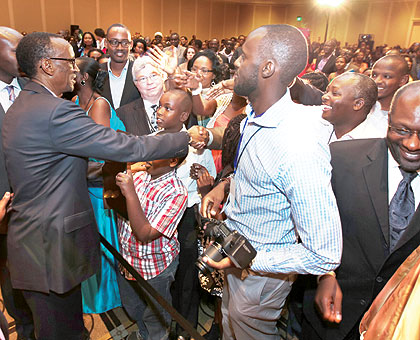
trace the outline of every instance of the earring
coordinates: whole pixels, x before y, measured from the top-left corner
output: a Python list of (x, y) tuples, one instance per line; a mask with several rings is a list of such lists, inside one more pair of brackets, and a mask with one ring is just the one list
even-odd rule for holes
[(211, 86), (212, 88), (215, 84), (216, 85), (215, 81), (213, 80), (212, 79)]
[(81, 86), (85, 86), (86, 85), (86, 81), (85, 80), (81, 80), (81, 83), (80, 81)]

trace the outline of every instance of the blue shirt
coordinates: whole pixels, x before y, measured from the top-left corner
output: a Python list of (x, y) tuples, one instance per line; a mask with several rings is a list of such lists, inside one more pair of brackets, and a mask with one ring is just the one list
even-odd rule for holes
[[(262, 115), (256, 117), (252, 111), (248, 110), (247, 126), (242, 122), (241, 129), (243, 136), (239, 152), (239, 161), (234, 180), (234, 189), (231, 193), (226, 207), (227, 223), (232, 230), (237, 230), (248, 239), (257, 251), (257, 255), (252, 264), (251, 269), (258, 272), (314, 274), (318, 275), (335, 269), (339, 265), (342, 251), (342, 236), (340, 220), (335, 198), (331, 186), (331, 169), (329, 147), (316, 108), (295, 104), (288, 92)], [(302, 243), (297, 243), (299, 235)]]

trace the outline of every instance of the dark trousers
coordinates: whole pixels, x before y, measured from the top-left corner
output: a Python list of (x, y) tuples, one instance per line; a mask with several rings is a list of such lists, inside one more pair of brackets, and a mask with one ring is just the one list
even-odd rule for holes
[(0, 235), (0, 279), (2, 295), (4, 301), (4, 305), (8, 313), (15, 321), (18, 339), (25, 339), (30, 340), (35, 339), (34, 330), (34, 324), (31, 311), (25, 300), (21, 291), (12, 288), (10, 274), (6, 266), (7, 252), (7, 248), (6, 235)]
[[(325, 338), (320, 336), (304, 316), (302, 324), (302, 337), (299, 339), (306, 340), (322, 340)], [(358, 340), (360, 339), (359, 328), (359, 322), (356, 323), (356, 324), (351, 330), (344, 338), (343, 340)], [(335, 328), (335, 325), (330, 326)]]
[(34, 319), (36, 340), (82, 340), (84, 329), (82, 306), (82, 301), (81, 288), (80, 284), (64, 294), (58, 294), (50, 291), (49, 294), (39, 292), (24, 290), (22, 291), (26, 301), (30, 308)]
[(193, 207), (187, 208), (178, 226), (178, 239), (180, 243), (179, 264), (174, 283), (171, 290), (172, 296), (172, 302), (175, 309), (196, 328), (198, 319), (198, 313), (200, 298), (200, 287), (198, 279), (198, 270), (195, 265), (198, 255), (197, 236), (195, 211)]

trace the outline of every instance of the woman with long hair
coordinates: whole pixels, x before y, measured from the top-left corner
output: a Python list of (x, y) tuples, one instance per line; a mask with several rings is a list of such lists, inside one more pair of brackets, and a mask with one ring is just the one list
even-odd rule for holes
[[(103, 85), (105, 79), (108, 75), (106, 71), (101, 70), (98, 62), (91, 58), (85, 57), (76, 58), (76, 63), (79, 70), (77, 74), (75, 87), (77, 96), (74, 99), (75, 103), (82, 107), (91, 118), (97, 123), (111, 128), (115, 130), (120, 130), (125, 131), (125, 126), (117, 116), (107, 99), (101, 96), (98, 91)], [(111, 254), (101, 246), (102, 259), (101, 264), (101, 269), (98, 273), (82, 283), (83, 305), (83, 309), (85, 313), (102, 313), (121, 305), (119, 291), (116, 276), (116, 264)], [(102, 185), (96, 185), (93, 183), (89, 183), (89, 192), (97, 223), (99, 232), (118, 250), (118, 241), (117, 228), (113, 211), (109, 209), (105, 209), (103, 201), (103, 190)], [(103, 162), (98, 160), (90, 159), (90, 161), (97, 162)]]

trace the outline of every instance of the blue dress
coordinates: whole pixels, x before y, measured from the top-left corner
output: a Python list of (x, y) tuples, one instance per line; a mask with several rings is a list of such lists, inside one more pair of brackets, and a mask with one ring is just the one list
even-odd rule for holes
[[(116, 262), (110, 252), (101, 245), (101, 268), (96, 274), (82, 283), (83, 313), (102, 313), (114, 308), (121, 306), (120, 296), (116, 276), (118, 271)], [(89, 193), (97, 223), (99, 232), (119, 251), (118, 232), (115, 211), (104, 208), (103, 199), (103, 187), (89, 187)], [(115, 111), (110, 104), (111, 112), (110, 127), (115, 130), (119, 130), (126, 131), (125, 126), (117, 116)], [(90, 161), (104, 162), (91, 158)], [(79, 106), (79, 99), (77, 98), (75, 103)], [(100, 98), (106, 99), (102, 97), (98, 97), (95, 101)]]

